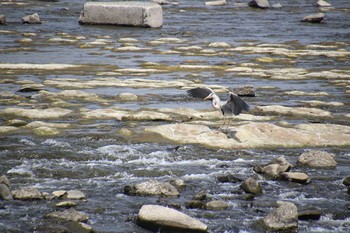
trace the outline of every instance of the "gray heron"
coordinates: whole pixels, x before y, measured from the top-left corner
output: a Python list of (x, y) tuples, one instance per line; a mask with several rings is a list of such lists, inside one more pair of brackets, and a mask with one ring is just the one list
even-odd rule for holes
[(232, 92), (229, 92), (229, 99), (222, 103), (218, 95), (211, 89), (207, 87), (198, 87), (191, 89), (187, 90), (188, 95), (192, 97), (204, 99), (202, 100), (211, 100), (212, 106), (214, 109), (220, 111), (224, 116), (224, 117), (230, 114), (239, 115), (243, 110), (248, 112), (250, 108), (248, 104), (238, 96)]

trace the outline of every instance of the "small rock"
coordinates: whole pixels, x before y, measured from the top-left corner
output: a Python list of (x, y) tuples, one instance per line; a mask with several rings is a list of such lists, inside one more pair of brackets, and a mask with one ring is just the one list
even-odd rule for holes
[(9, 188), (6, 184), (2, 183), (0, 183), (0, 200), (13, 200), (13, 197)]
[(25, 15), (22, 19), (22, 23), (25, 24), (40, 24), (42, 23), (38, 14), (36, 13), (34, 13), (34, 14), (26, 16)]
[(262, 173), (266, 179), (274, 180), (278, 179), (281, 173), (289, 170), (289, 166), (288, 165), (282, 166), (278, 164), (271, 164), (262, 168)]
[(191, 199), (196, 200), (203, 201), (207, 199), (208, 198), (207, 196), (207, 192), (204, 190), (203, 190), (195, 194), (195, 196)]
[(277, 3), (275, 4), (274, 5), (273, 3), (272, 8), (274, 8), (278, 9), (283, 7), (281, 3)]
[(230, 48), (231, 46), (229, 43), (225, 42), (213, 42), (208, 45), (209, 47), (218, 48)]
[(251, 7), (266, 9), (266, 8), (270, 8), (270, 4), (269, 4), (268, 0), (253, 0), (251, 1), (247, 4)]
[(27, 122), (23, 120), (15, 119), (10, 119), (12, 120), (8, 120), (7, 123), (8, 126), (20, 127), (25, 125), (29, 122)]
[(344, 185), (350, 187), (350, 176), (348, 176), (344, 178), (343, 183)]
[(138, 96), (132, 93), (123, 93), (119, 94), (119, 97), (121, 101), (137, 101), (138, 97)]
[(32, 131), (37, 135), (42, 136), (54, 136), (59, 134), (61, 132), (58, 129), (50, 127), (43, 126), (41, 127), (36, 128)]
[(179, 193), (177, 189), (172, 185), (168, 182), (161, 182), (153, 180), (151, 180), (142, 183), (130, 186), (129, 185), (124, 187), (124, 193), (128, 195), (152, 196), (162, 196), (175, 197), (179, 196)]
[(207, 203), (206, 203), (205, 207), (207, 208), (205, 209), (212, 210), (224, 210), (228, 208), (228, 203), (224, 201), (216, 200), (212, 201), (211, 201)]
[(263, 220), (263, 224), (267, 229), (269, 231), (276, 231), (281, 232), (279, 231), (288, 232), (297, 232), (298, 228), (298, 213), (297, 208), (294, 203), (278, 201), (277, 202), (278, 207), (267, 215)]
[(172, 185), (175, 187), (176, 187), (176, 189), (181, 191), (182, 190), (186, 187), (186, 184), (184, 180), (180, 179), (174, 179), (176, 180), (171, 180), (170, 183)]
[(186, 208), (193, 209), (204, 209), (205, 207), (205, 203), (203, 201), (197, 200), (191, 200), (187, 202), (186, 203)]
[(315, 207), (305, 208), (306, 207), (302, 208), (304, 209), (298, 210), (298, 219), (301, 220), (305, 221), (310, 220), (319, 220), (321, 216), (321, 210)]
[(255, 91), (253, 86), (245, 86), (241, 87), (233, 88), (232, 91), (239, 96), (248, 97), (254, 97), (256, 96)]
[(259, 195), (262, 194), (262, 190), (261, 187), (257, 181), (253, 178), (249, 178), (247, 179), (241, 183), (241, 188), (247, 193), (251, 193), (255, 195)]
[(302, 22), (318, 23), (321, 23), (323, 20), (325, 16), (323, 13), (319, 13), (317, 14), (309, 15), (304, 17), (301, 21)]
[(243, 180), (234, 176), (235, 175), (229, 174), (228, 175), (224, 175), (217, 177), (218, 181), (222, 183), (233, 183), (242, 182)]
[(72, 201), (63, 201), (58, 203), (54, 206), (59, 207), (63, 207), (68, 208), (77, 206), (77, 203)]
[(166, 5), (170, 3), (166, 0), (153, 0), (151, 1), (160, 5)]
[(67, 195), (66, 198), (71, 199), (78, 199), (76, 200), (84, 199), (86, 198), (85, 194), (79, 190), (69, 190), (71, 191), (67, 191)]
[(12, 196), (13, 194), (14, 199), (23, 200), (27, 200), (42, 199), (42, 195), (41, 194), (36, 188), (32, 187), (26, 187), (22, 188), (15, 190), (12, 191)]
[(63, 190), (59, 190), (57, 191), (53, 191), (52, 193), (56, 198), (60, 198), (64, 196), (67, 192), (68, 191)]
[(170, 208), (157, 205), (143, 205), (138, 214), (138, 224), (142, 227), (152, 230), (157, 231), (160, 229), (165, 232), (172, 232), (176, 230), (180, 231), (191, 232), (206, 232), (208, 227), (203, 223), (198, 220), (176, 210)]
[(323, 151), (318, 151), (310, 150), (312, 151), (305, 152), (299, 156), (298, 161), (300, 164), (312, 167), (332, 168), (336, 167), (337, 164), (334, 158), (335, 156), (336, 155)]
[(309, 178), (307, 174), (300, 172), (283, 172), (281, 175), (282, 178), (289, 181), (300, 183), (307, 183), (309, 182)]
[(46, 215), (46, 217), (62, 219), (63, 220), (78, 222), (83, 222), (88, 220), (88, 216), (85, 214), (81, 212), (77, 211), (72, 208), (64, 211), (59, 211), (50, 213)]
[(316, 4), (317, 6), (322, 7), (331, 7), (331, 4), (326, 1), (322, 0), (318, 0)]
[(10, 189), (11, 187), (11, 186), (10, 182), (7, 177), (8, 176), (2, 175), (4, 176), (0, 176), (0, 184), (4, 184), (8, 186)]
[(205, 5), (210, 6), (218, 6), (227, 5), (227, 4), (226, 0), (218, 0), (216, 1), (211, 1), (205, 2)]
[(6, 16), (4, 15), (0, 15), (0, 25), (6, 25)]
[(233, 6), (239, 8), (249, 7), (249, 4), (247, 3), (233, 3)]

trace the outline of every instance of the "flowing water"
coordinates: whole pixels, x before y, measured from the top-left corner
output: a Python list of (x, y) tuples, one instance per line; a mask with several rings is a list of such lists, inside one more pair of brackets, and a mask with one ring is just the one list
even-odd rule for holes
[[(169, 123), (162, 121), (121, 121), (108, 119), (90, 120), (80, 119), (78, 112), (82, 109), (98, 109), (106, 107), (103, 103), (79, 99), (69, 99), (70, 108), (74, 113), (68, 117), (50, 122), (69, 123), (70, 127), (61, 130), (59, 135), (48, 137), (37, 136), (31, 130), (23, 129), (0, 136), (0, 175), (6, 175), (14, 188), (33, 186), (44, 192), (76, 189), (84, 191), (88, 201), (80, 203), (76, 209), (89, 215), (89, 224), (98, 232), (147, 232), (132, 221), (143, 204), (180, 204), (182, 212), (199, 219), (208, 225), (210, 232), (261, 232), (254, 223), (273, 209), (276, 200), (286, 200), (294, 203), (299, 207), (317, 207), (321, 209), (321, 219), (317, 221), (299, 221), (299, 232), (350, 232), (349, 196), (341, 180), (350, 174), (350, 153), (348, 147), (320, 148), (335, 154), (338, 166), (334, 169), (295, 168), (309, 174), (312, 180), (311, 184), (303, 185), (288, 182), (259, 180), (265, 193), (250, 201), (242, 200), (239, 183), (221, 183), (216, 180), (218, 176), (230, 173), (243, 179), (253, 176), (253, 165), (267, 163), (280, 156), (285, 156), (290, 163), (296, 164), (298, 155), (309, 148), (287, 149), (212, 150), (193, 145), (177, 145), (155, 139), (129, 138), (119, 133), (121, 129), (129, 127), (140, 128), (144, 126)], [(147, 67), (147, 63), (152, 62), (168, 66), (187, 64), (211, 65), (255, 63), (259, 57), (282, 57), (274, 54), (236, 53), (226, 53), (204, 56), (197, 53), (163, 53), (181, 46), (200, 46), (206, 49), (211, 42), (227, 42), (233, 47), (269, 44), (303, 50), (310, 46), (323, 50), (350, 51), (350, 2), (346, 0), (331, 1), (334, 8), (326, 11), (325, 23), (319, 24), (306, 24), (299, 21), (306, 15), (316, 13), (320, 10), (313, 5), (314, 1), (300, 0), (280, 1), (282, 8), (264, 10), (234, 7), (232, 0), (227, 6), (213, 7), (204, 6), (204, 1), (191, 1), (179, 0), (177, 4), (163, 5), (164, 25), (159, 29), (153, 29), (107, 26), (82, 26), (77, 23), (84, 1), (74, 0), (61, 0), (56, 2), (42, 1), (15, 1), (20, 5), (0, 0), (0, 14), (6, 14), (8, 24), (0, 27), (0, 63), (69, 64), (83, 64), (83, 68), (66, 71), (0, 70), (0, 92), (9, 91), (21, 97), (17, 102), (1, 101), (0, 110), (18, 105), (29, 106), (33, 104), (31, 97), (33, 93), (17, 93), (26, 83), (43, 84), (46, 91), (59, 92), (70, 87), (62, 88), (56, 85), (46, 85), (47, 81), (61, 79), (76, 79), (87, 82), (96, 79), (98, 72), (109, 72), (119, 69)], [(252, 106), (278, 104), (288, 106), (301, 106), (302, 100), (338, 101), (345, 105), (321, 107), (339, 116), (332, 119), (314, 119), (310, 120), (349, 125), (348, 118), (344, 117), (349, 107), (349, 94), (343, 90), (347, 87), (340, 86), (328, 79), (279, 80), (247, 75), (243, 76), (214, 69), (202, 70), (171, 69), (166, 72), (149, 73), (140, 77), (157, 81), (171, 81), (183, 79), (228, 87), (251, 85), (257, 88), (257, 97), (244, 99)], [(208, 103), (190, 100), (181, 87), (159, 88), (136, 88), (130, 87), (98, 86), (79, 90), (94, 94), (108, 101), (107, 105), (135, 110), (142, 108), (152, 109), (184, 107), (198, 109), (210, 108)], [(50, 201), (0, 201), (0, 232), (54, 232), (55, 226), (47, 226), (45, 215), (55, 209)], [(139, 197), (123, 195), (123, 186), (153, 179), (167, 181), (176, 178), (182, 178), (187, 185), (179, 198)], [(289, 57), (291, 62), (263, 63), (258, 67), (271, 68), (303, 68), (309, 72), (336, 69), (349, 72), (350, 57), (319, 56)], [(212, 198), (226, 200), (229, 204), (228, 210), (218, 211), (186, 209), (184, 204), (201, 190), (205, 190)], [(112, 50), (123, 45), (120, 38), (132, 38), (138, 40), (132, 44), (145, 49), (137, 52), (117, 52)], [(23, 16), (37, 12), (44, 24), (23, 26), (20, 21)], [(141, 101), (131, 102), (120, 101), (114, 97), (123, 92), (131, 92), (141, 97)], [(309, 92), (327, 92), (329, 96), (291, 96), (283, 93), (294, 90)], [(182, 42), (151, 44), (160, 38), (178, 38)], [(309, 123), (310, 119), (295, 119), (281, 116), (280, 120)], [(104, 45), (83, 46), (98, 39), (107, 40)], [(118, 76), (121, 80), (135, 78), (134, 74), (124, 73)], [(5, 125), (9, 117), (1, 116), (0, 124)], [(31, 42), (24, 42), (24, 38), (31, 38)]]

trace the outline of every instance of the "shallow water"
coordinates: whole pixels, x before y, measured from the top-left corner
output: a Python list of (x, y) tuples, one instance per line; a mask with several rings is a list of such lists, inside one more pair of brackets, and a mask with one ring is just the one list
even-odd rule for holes
[[(99, 72), (118, 72), (118, 68), (147, 68), (147, 62), (156, 62), (165, 67), (163, 71), (139, 76), (132, 72), (112, 76), (124, 80), (135, 78), (170, 81), (183, 79), (228, 87), (251, 85), (257, 89), (257, 97), (244, 99), (252, 106), (267, 105), (303, 106), (300, 101), (313, 100), (343, 102), (344, 106), (329, 106), (321, 108), (332, 112), (337, 117), (330, 119), (295, 119), (289, 116), (280, 116), (279, 120), (291, 122), (316, 122), (349, 124), (348, 118), (343, 117), (349, 112), (349, 95), (346, 86), (336, 86), (332, 79), (322, 78), (295, 80), (281, 80), (251, 75), (244, 75), (213, 68), (207, 69), (178, 69), (180, 64), (215, 65), (227, 64), (228, 68), (251, 62), (261, 68), (304, 68), (307, 72), (337, 70), (349, 74), (350, 57), (312, 56), (289, 57), (270, 53), (227, 52), (224, 48), (214, 48), (216, 55), (204, 55), (198, 52), (162, 53), (185, 46), (198, 46), (208, 50), (210, 42), (227, 42), (234, 48), (244, 46), (261, 46), (265, 44), (289, 47), (293, 50), (305, 50), (311, 45), (320, 46), (310, 50), (323, 51), (350, 51), (350, 1), (342, 0), (331, 2), (334, 8), (326, 12), (325, 22), (321, 24), (305, 24), (299, 22), (302, 17), (320, 11), (309, 1), (280, 1), (284, 8), (265, 10), (233, 7), (230, 1), (228, 6), (216, 7), (205, 7), (202, 1), (179, 1), (178, 5), (164, 5), (164, 26), (160, 29), (152, 29), (106, 26), (82, 26), (77, 23), (84, 1), (70, 1), (62, 0), (58, 2), (32, 1), (21, 1), (29, 5), (4, 4), (1, 0), (0, 14), (7, 15), (8, 26), (0, 26), (0, 63), (71, 64), (84, 64), (83, 68), (58, 71), (0, 69), (0, 92), (9, 91), (21, 97), (19, 103), (1, 101), (0, 110), (18, 105), (29, 106), (37, 103), (30, 98), (34, 93), (18, 93), (25, 83), (43, 84), (46, 91), (59, 92), (68, 89), (76, 89), (97, 95), (110, 103), (105, 104), (81, 99), (74, 99), (67, 101), (78, 106), (67, 107), (74, 112), (67, 117), (49, 122), (70, 123), (70, 128), (60, 129), (61, 135), (50, 137), (36, 136), (31, 130), (21, 129), (12, 133), (0, 136), (0, 175), (6, 175), (14, 188), (33, 186), (44, 192), (66, 189), (78, 189), (87, 194), (87, 202), (80, 203), (76, 209), (85, 212), (89, 217), (88, 223), (98, 232), (146, 232), (134, 223), (133, 219), (143, 204), (179, 204), (184, 212), (208, 224), (210, 232), (261, 232), (255, 226), (255, 221), (266, 215), (273, 207), (276, 200), (286, 200), (294, 203), (299, 207), (317, 206), (323, 214), (319, 221), (299, 221), (299, 232), (350, 232), (349, 196), (341, 180), (349, 175), (350, 161), (349, 148), (317, 148), (335, 153), (338, 164), (335, 170), (296, 167), (294, 171), (306, 172), (313, 181), (307, 185), (278, 181), (259, 180), (265, 193), (251, 201), (242, 200), (239, 183), (218, 183), (217, 176), (231, 173), (243, 179), (253, 176), (252, 166), (269, 162), (276, 157), (285, 156), (290, 163), (296, 164), (298, 155), (309, 148), (291, 149), (258, 149), (229, 151), (223, 150), (210, 150), (194, 145), (176, 145), (156, 139), (129, 138), (120, 134), (119, 130), (126, 127), (140, 128), (144, 126), (168, 123), (161, 121), (144, 121), (140, 122), (109, 120), (86, 120), (79, 117), (80, 108), (97, 109), (114, 106), (135, 110), (142, 108), (152, 109), (184, 107), (198, 109), (208, 109), (208, 103), (190, 100), (182, 87), (158, 88), (143, 88), (104, 86), (88, 88), (62, 88), (55, 85), (46, 85), (47, 81), (61, 79), (74, 79), (88, 81), (103, 77)], [(54, 210), (53, 203), (46, 201), (12, 201), (0, 203), (0, 232), (54, 232), (55, 226), (48, 227), (44, 215)], [(176, 178), (184, 179), (187, 185), (179, 198), (134, 197), (123, 195), (123, 186), (153, 179), (167, 181)], [(230, 207), (224, 211), (210, 211), (185, 208), (185, 203), (204, 188), (212, 198), (226, 200)], [(137, 52), (120, 52), (112, 50), (123, 46), (122, 38), (133, 38), (138, 40), (130, 44), (147, 49)], [(40, 25), (22, 25), (20, 21), (23, 15), (38, 12), (44, 22)], [(120, 102), (115, 96), (126, 91), (137, 94), (142, 99), (135, 102)], [(327, 92), (329, 96), (294, 96), (283, 93), (294, 90), (309, 92)], [(256, 59), (262, 57), (285, 58), (293, 62), (260, 63)], [(172, 37), (182, 41), (152, 44), (155, 40)], [(107, 44), (83, 46), (98, 39), (107, 39)], [(0, 116), (0, 124), (5, 125), (9, 117)], [(53, 38), (67, 39), (58, 43), (49, 40)], [(32, 42), (18, 42), (25, 38), (31, 38)], [(22, 33), (36, 33), (27, 37)]]

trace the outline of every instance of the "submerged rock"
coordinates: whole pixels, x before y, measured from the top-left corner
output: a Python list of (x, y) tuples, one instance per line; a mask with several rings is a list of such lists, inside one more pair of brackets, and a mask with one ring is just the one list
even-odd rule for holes
[(246, 193), (250, 193), (255, 195), (259, 195), (262, 194), (262, 190), (260, 185), (259, 184), (254, 178), (249, 178), (247, 179), (241, 183), (241, 187)]
[(36, 128), (32, 131), (37, 135), (42, 136), (54, 136), (60, 134), (60, 131), (56, 129), (51, 127), (42, 126), (40, 127)]
[(212, 201), (211, 201), (207, 203), (206, 203), (205, 207), (207, 208), (205, 209), (212, 210), (224, 210), (228, 208), (228, 203), (224, 201), (216, 200)]
[(88, 220), (88, 216), (87, 215), (72, 208), (70, 208), (70, 209), (62, 211), (58, 211), (47, 214), (46, 217), (55, 218), (61, 219), (62, 220), (78, 222), (83, 222)]
[(298, 161), (300, 164), (312, 167), (331, 168), (337, 167), (336, 166), (337, 164), (334, 158), (335, 158), (335, 155), (334, 154), (323, 151), (318, 151), (313, 150), (305, 152), (299, 156)]
[(306, 221), (311, 220), (319, 220), (321, 216), (321, 210), (319, 208), (315, 207), (305, 207), (300, 210), (298, 210), (298, 220)]
[(29, 200), (42, 199), (42, 195), (41, 194), (36, 188), (32, 187), (26, 187), (22, 188), (15, 190), (12, 191), (12, 196), (13, 194), (14, 199), (23, 200)]
[(323, 13), (319, 13), (317, 14), (309, 15), (304, 17), (301, 21), (302, 22), (317, 23), (321, 23), (324, 19), (325, 15)]
[(120, 100), (125, 101), (137, 101), (138, 97), (138, 96), (132, 93), (120, 93), (122, 94), (118, 94), (120, 95), (118, 96)]
[(33, 13), (35, 14), (24, 16), (22, 19), (22, 23), (25, 24), (40, 24), (42, 23), (38, 14), (37, 13)]
[(267, 215), (263, 220), (263, 224), (267, 229), (269, 231), (278, 231), (293, 232), (297, 232), (298, 230), (298, 213), (297, 208), (294, 203), (289, 202), (277, 201), (277, 203), (278, 207)]
[(158, 196), (175, 197), (179, 196), (179, 191), (172, 185), (168, 182), (160, 182), (155, 180), (151, 180), (145, 182), (134, 185), (129, 185), (124, 187), (124, 193), (128, 195), (152, 196)]
[(19, 128), (12, 126), (0, 126), (0, 134), (3, 134), (12, 132), (17, 130)]
[(138, 214), (138, 224), (143, 227), (155, 231), (159, 231), (160, 229), (165, 232), (174, 232), (178, 231), (187, 232), (207, 232), (208, 226), (198, 220), (191, 217), (174, 209), (157, 205), (143, 205)]

